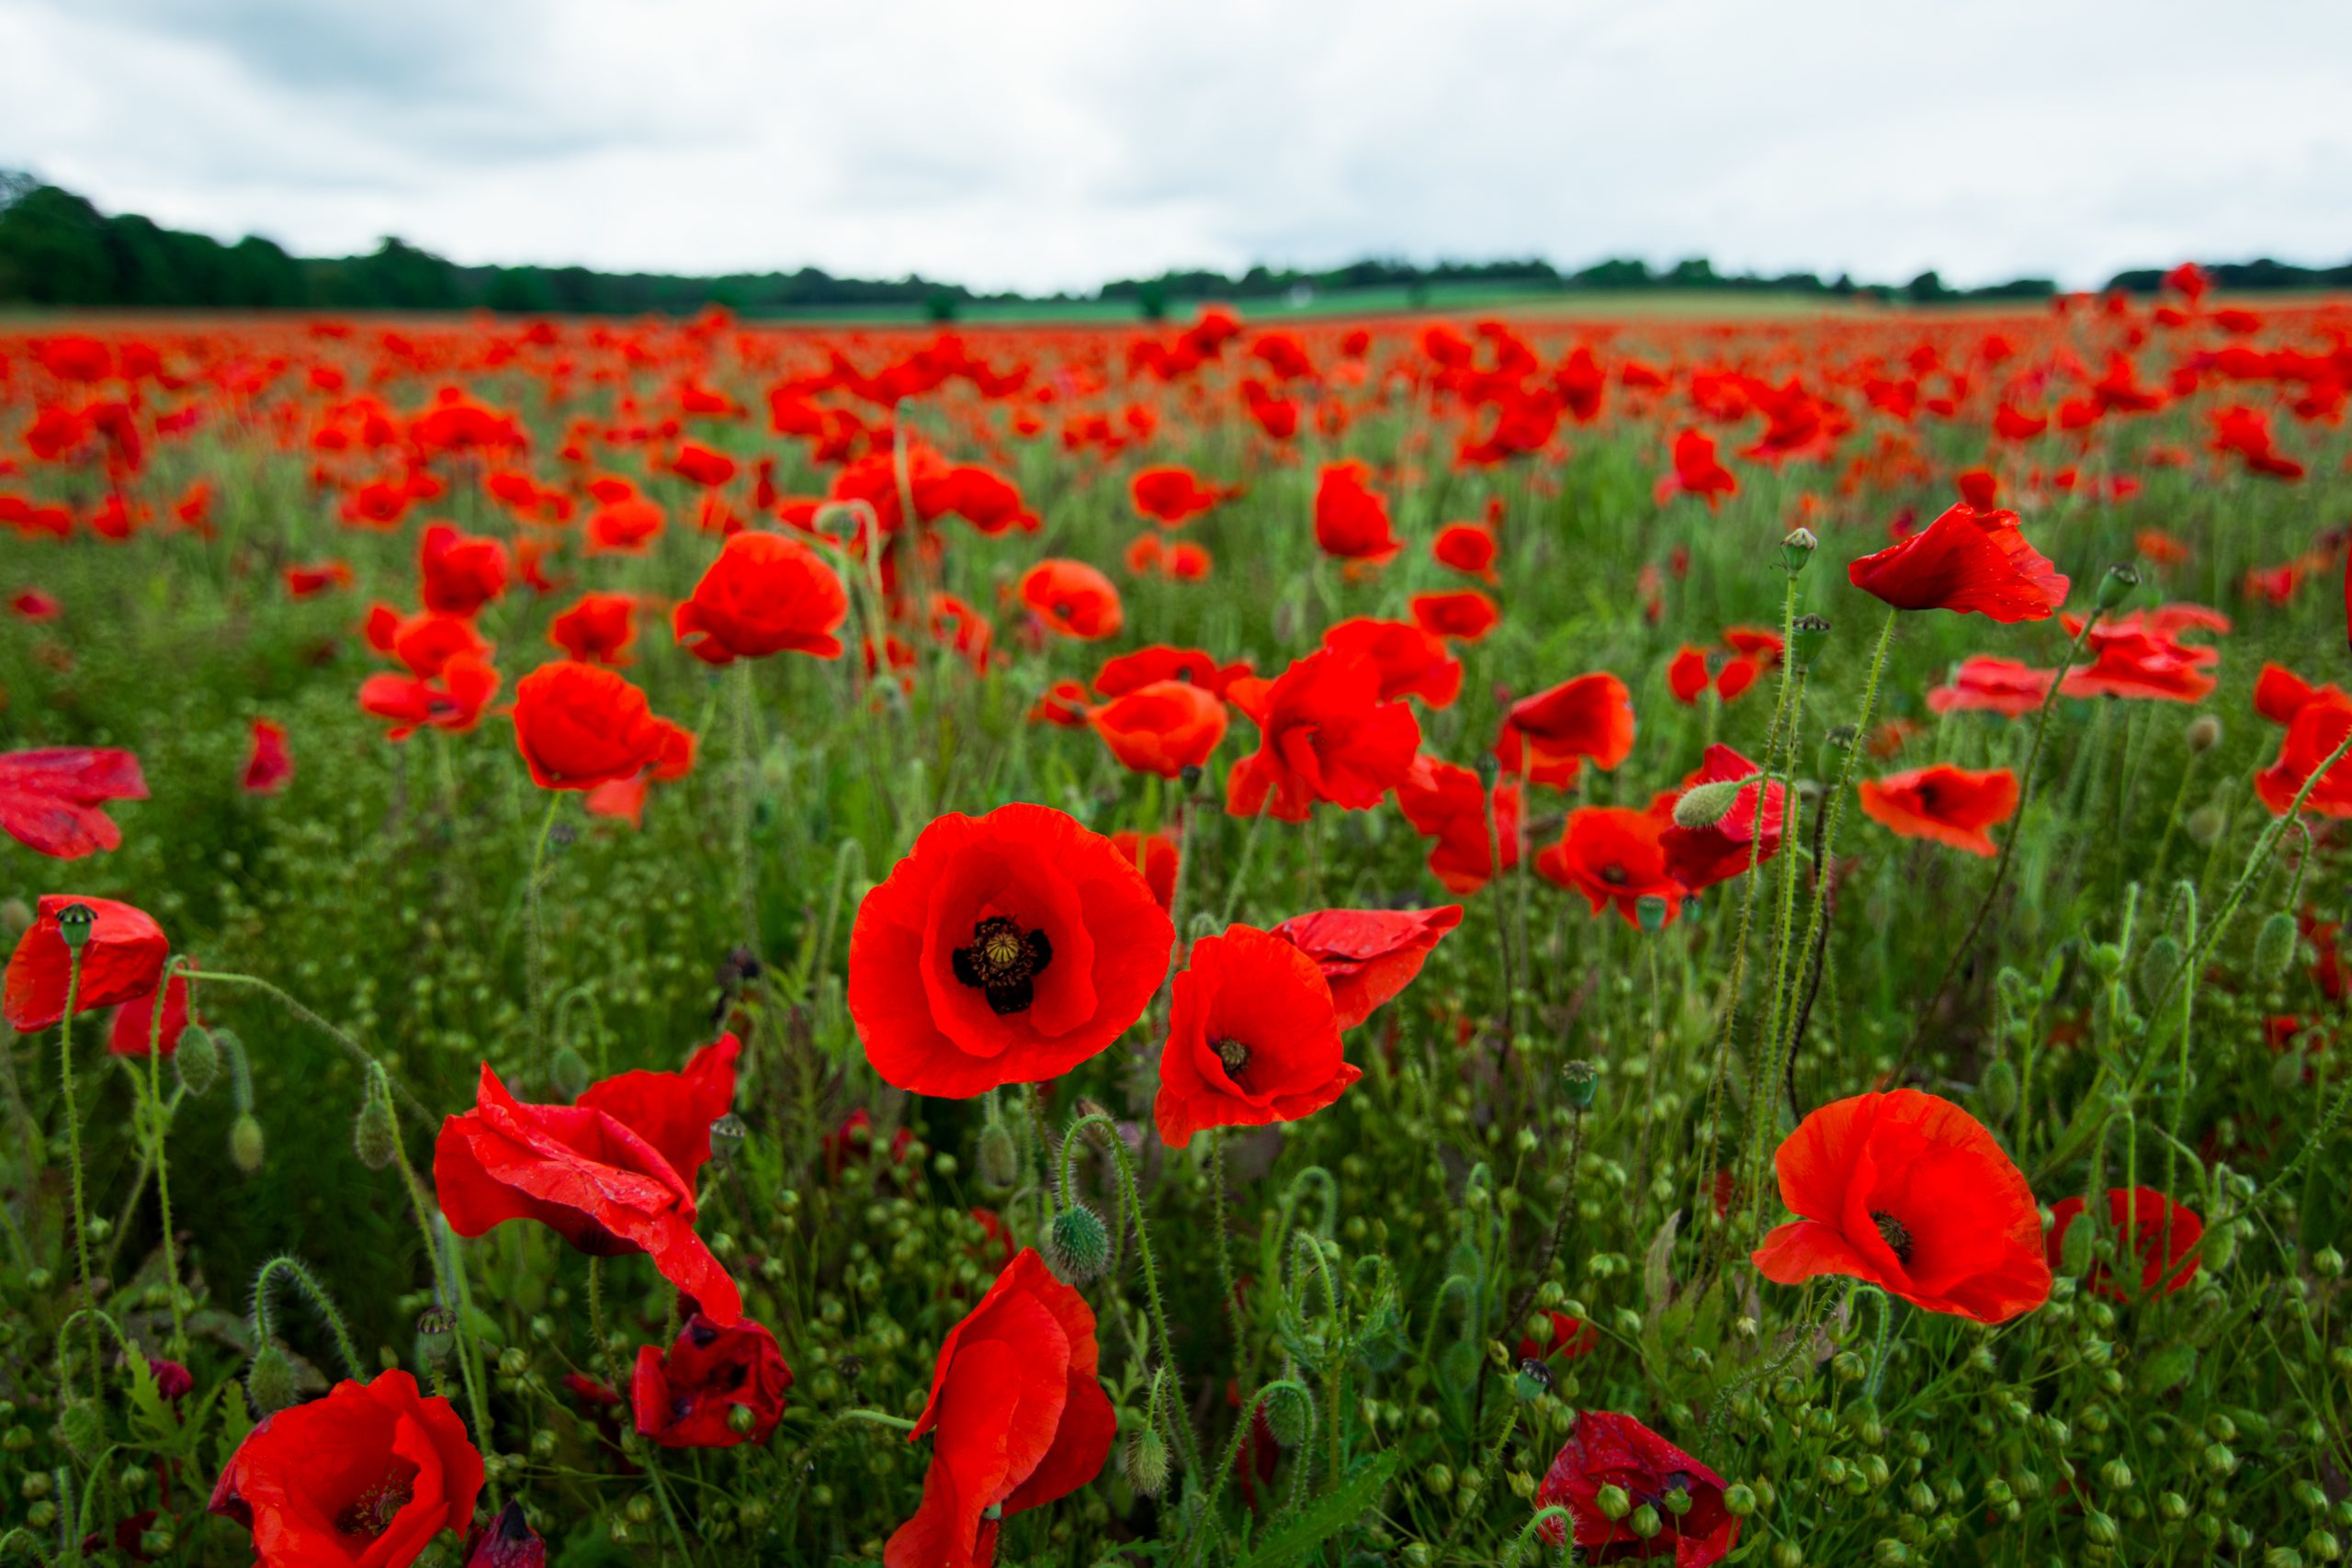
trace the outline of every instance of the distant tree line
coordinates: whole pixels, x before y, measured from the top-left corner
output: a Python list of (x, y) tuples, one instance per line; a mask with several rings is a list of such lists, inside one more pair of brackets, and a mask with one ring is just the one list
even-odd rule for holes
[[(1255, 266), (1238, 275), (1193, 269), (1108, 283), (1092, 296), (987, 294), (916, 276), (892, 281), (837, 278), (819, 269), (706, 276), (605, 273), (580, 266), (463, 266), (392, 237), (364, 256), (300, 259), (260, 236), (225, 244), (206, 235), (166, 229), (138, 214), (105, 215), (85, 198), (20, 173), (0, 171), (0, 303), (81, 307), (468, 310), (624, 315), (695, 313), (715, 304), (750, 317), (832, 310), (920, 310), (935, 320), (952, 320), (967, 304), (1132, 300), (1142, 316), (1157, 320), (1180, 302), (1400, 288), (1409, 304), (1427, 302), (1434, 287), (1483, 286), (1558, 291), (1665, 288), (1860, 296), (1928, 304), (1968, 299), (2043, 299), (2057, 291), (2051, 279), (2027, 278), (1975, 288), (1951, 288), (1931, 270), (1902, 285), (1860, 284), (1845, 275), (1826, 281), (1815, 273), (1720, 274), (1702, 257), (1659, 269), (1640, 259), (1611, 259), (1571, 272), (1539, 258), (1471, 263), (1368, 259), (1325, 271)], [(2224, 288), (2352, 288), (2352, 265), (2309, 269), (2267, 260), (2208, 267)], [(2109, 287), (2153, 292), (2163, 274), (2150, 268), (2120, 274)]]

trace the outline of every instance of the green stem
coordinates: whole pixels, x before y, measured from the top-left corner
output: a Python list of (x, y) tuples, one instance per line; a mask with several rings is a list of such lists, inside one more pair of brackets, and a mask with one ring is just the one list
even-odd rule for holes
[(436, 1128), (439, 1121), (413, 1091), (394, 1078), (355, 1037), (339, 1028), (270, 981), (254, 976), (227, 972), (182, 970), (183, 977), (192, 984), (200, 981), (254, 987), (270, 996), (294, 1016), (334, 1040), (364, 1071), (383, 1071), (390, 1093), (424, 1127)]
[(536, 840), (526, 894), (526, 954), (533, 1034), (538, 1058), (544, 1068), (548, 1055), (548, 1012), (543, 975), (545, 966), (541, 889), (548, 849), (563, 799), (563, 792), (551, 790)]
[(254, 1282), (254, 1314), (256, 1350), (276, 1337), (273, 1304), (275, 1286), (280, 1278), (291, 1280), (329, 1330), (349, 1378), (364, 1382), (368, 1376), (342, 1315), (330, 1296), (304, 1264), (294, 1256), (282, 1254), (266, 1261), (257, 1275)]
[(157, 992), (152, 1011), (147, 1072), (150, 1146), (157, 1183), (163, 1248), (173, 1326), (173, 1346), (175, 1353), (184, 1353), (187, 1338), (177, 1266), (169, 1181), (167, 1145), (168, 1125), (167, 1110), (161, 1092), (161, 1035), (169, 987), (178, 961), (165, 967), (164, 983)]
[[(1060, 1189), (1066, 1195), (1071, 1189), (1073, 1157), (1084, 1133), (1096, 1125), (1103, 1129), (1119, 1179), (1122, 1202), (1136, 1232), (1138, 1256), (1159, 1360), (1169, 1369), (1173, 1384), (1182, 1390), (1182, 1376), (1173, 1355), (1173, 1344), (1159, 1288), (1158, 1270), (1130, 1156), (1111, 1116), (1097, 1111), (1077, 1119), (1065, 1132), (1059, 1158)], [(1188, 1466), (1198, 1466), (1198, 1448), (1189, 1416), (1176, 1424)]]
[[(71, 1193), (83, 1307), (96, 1308), (88, 1246), (84, 1169), (74, 1087), (74, 1066), (72, 1055), (72, 1022), (78, 1006), (81, 952), (77, 945), (69, 953), (69, 976), (64, 1012), (60, 1021), (60, 1052), (62, 1093), (68, 1136)], [(103, 1382), (96, 1376), (98, 1344), (95, 1325), (91, 1330), (91, 1364), (98, 1393), (103, 1393)]]
[[(465, 1386), (478, 1444), (488, 1456), (493, 1445), (493, 1433), (490, 1424), (470, 1325), (466, 1321), (466, 1303), (454, 1288), (439, 1246), (431, 1212), (401, 1138), (393, 1138), (393, 1158), (406, 1191), (433, 1275), (437, 1299), (451, 1314), (458, 1343), (461, 1378)], [(502, 1506), (499, 1483), (493, 1475), (488, 1480), (493, 1513)]]

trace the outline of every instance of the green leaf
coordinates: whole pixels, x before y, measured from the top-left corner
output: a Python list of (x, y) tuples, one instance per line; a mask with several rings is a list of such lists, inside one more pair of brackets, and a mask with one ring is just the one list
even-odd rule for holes
[(1337, 1489), (1320, 1498), (1266, 1538), (1246, 1560), (1245, 1568), (1273, 1568), (1306, 1555), (1361, 1517), (1374, 1503), (1401, 1461), (1399, 1450), (1391, 1448), (1355, 1468)]
[(231, 1458), (244, 1441), (254, 1425), (242, 1386), (232, 1382), (228, 1385), (223, 1399), (220, 1423), (221, 1438), (217, 1453), (216, 1471), (225, 1469)]

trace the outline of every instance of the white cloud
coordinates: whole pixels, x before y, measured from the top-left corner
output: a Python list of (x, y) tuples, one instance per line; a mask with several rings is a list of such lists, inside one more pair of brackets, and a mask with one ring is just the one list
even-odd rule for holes
[(0, 163), (23, 163), (113, 209), (223, 234), (262, 231), (307, 254), (363, 250), (390, 231), (465, 261), (537, 261), (694, 272), (819, 265), (841, 274), (954, 277), (980, 287), (1073, 288), (1171, 266), (1542, 254), (1567, 265), (1618, 254), (1901, 279), (1931, 265), (1959, 284), (2031, 273), (2091, 284), (2123, 265), (2265, 254), (2333, 263), (2351, 256), (2352, 10), (2336, 0), (2278, 0), (2222, 15), (2186, 0), (1984, 0), (1965, 9), (1852, 0), (1473, 0), (1414, 6), (1380, 0), (1198, 0), (1182, 7), (1035, 0), (878, 0), (828, 7), (763, 0), (409, 0), (398, 8), (317, 0), (4, 0), (0, 40), (16, 87), (0, 104)]

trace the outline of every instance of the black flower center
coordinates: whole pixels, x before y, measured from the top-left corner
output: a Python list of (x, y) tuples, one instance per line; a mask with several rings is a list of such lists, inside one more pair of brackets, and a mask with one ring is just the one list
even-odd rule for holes
[(388, 1477), (349, 1502), (335, 1517), (335, 1527), (340, 1534), (374, 1539), (385, 1533), (413, 1497), (413, 1484), (407, 1480)]
[(1034, 1001), (1034, 976), (1049, 966), (1052, 959), (1051, 942), (1042, 931), (1023, 931), (1016, 921), (998, 915), (978, 922), (971, 944), (953, 951), (952, 970), (960, 984), (983, 990), (992, 1012), (1001, 1016), (1025, 1011)]
[(1227, 1036), (1213, 1042), (1213, 1046), (1229, 1079), (1238, 1085), (1250, 1059), (1250, 1050), (1244, 1042)]
[(1603, 881), (1613, 886), (1623, 886), (1629, 884), (1630, 876), (1623, 865), (1612, 863), (1600, 868), (1599, 874)]
[(1911, 1259), (1913, 1243), (1911, 1234), (1905, 1224), (1892, 1214), (1883, 1211), (1872, 1211), (1871, 1215), (1883, 1242), (1900, 1261), (1907, 1265)]

